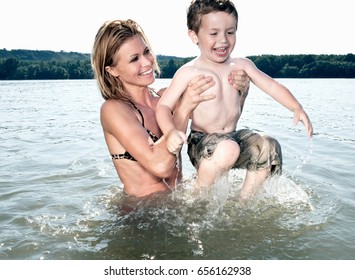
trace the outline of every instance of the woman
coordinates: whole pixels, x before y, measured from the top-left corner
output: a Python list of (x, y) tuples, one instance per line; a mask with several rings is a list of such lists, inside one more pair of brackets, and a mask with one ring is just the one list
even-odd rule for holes
[[(164, 91), (155, 92), (150, 86), (155, 80), (155, 72), (159, 72), (156, 58), (152, 52), (150, 45), (143, 31), (137, 23), (132, 20), (116, 20), (104, 23), (98, 31), (95, 40), (92, 52), (92, 64), (99, 87), (105, 101), (101, 108), (101, 122), (106, 143), (113, 160), (115, 168), (127, 194), (137, 197), (143, 197), (156, 192), (164, 192), (172, 189), (182, 176), (181, 168), (177, 168), (176, 164), (178, 155), (170, 153), (166, 147), (165, 139), (156, 121), (155, 110), (159, 97)], [(174, 123), (179, 130), (186, 131), (190, 113), (199, 103), (214, 98), (214, 95), (200, 95), (207, 89), (214, 85), (214, 81), (209, 77), (201, 76), (191, 81), (188, 88), (174, 111)], [(249, 79), (242, 73), (234, 73), (230, 77), (236, 88), (244, 92), (249, 85)]]

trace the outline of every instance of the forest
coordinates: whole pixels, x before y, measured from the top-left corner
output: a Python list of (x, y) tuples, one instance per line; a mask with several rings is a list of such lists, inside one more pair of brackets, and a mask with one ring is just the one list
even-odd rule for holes
[[(93, 79), (93, 73), (90, 60), (90, 54), (74, 52), (62, 52), (34, 50), (12, 50), (0, 49), (0, 80), (32, 80), (39, 79), (43, 80), (54, 79)], [(248, 58), (254, 62), (259, 69), (274, 78), (355, 78), (355, 54), (350, 53), (345, 55), (326, 54), (322, 55), (307, 54), (291, 55), (270, 55), (248, 56)], [(187, 62), (194, 58), (192, 57), (181, 58), (173, 56), (157, 55), (157, 59), (161, 70), (160, 78), (172, 78), (177, 69)]]

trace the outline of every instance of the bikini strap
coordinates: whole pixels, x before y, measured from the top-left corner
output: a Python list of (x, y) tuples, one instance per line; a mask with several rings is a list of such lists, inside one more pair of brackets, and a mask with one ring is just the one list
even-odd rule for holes
[(142, 126), (145, 127), (144, 122), (144, 118), (142, 113), (138, 107), (130, 100), (129, 101), (133, 107), (137, 110), (140, 115), (142, 119)]
[(132, 105), (138, 112), (140, 115), (142, 119), (142, 125), (146, 130), (150, 136), (153, 141), (153, 142), (157, 142), (159, 139), (154, 133), (149, 130), (150, 129), (145, 128), (144, 122), (144, 118), (142, 113), (136, 105), (130, 100), (129, 101)]
[(158, 94), (154, 89), (151, 88), (149, 89), (152, 94), (160, 98), (162, 96)]

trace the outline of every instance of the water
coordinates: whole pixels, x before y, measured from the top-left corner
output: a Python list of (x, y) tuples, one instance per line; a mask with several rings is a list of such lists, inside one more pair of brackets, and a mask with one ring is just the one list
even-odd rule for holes
[[(308, 140), (303, 125), (292, 126), (292, 114), (255, 88), (251, 88), (239, 126), (257, 129), (277, 138), (283, 147), (284, 163), (284, 175), (266, 182), (265, 191), (243, 208), (233, 199), (240, 186), (244, 175), (244, 171), (233, 171), (219, 182), (213, 191), (200, 194), (194, 193), (190, 183), (195, 171), (187, 160), (185, 147), (183, 162), (185, 182), (178, 190), (169, 195), (157, 195), (139, 204), (136, 212), (122, 215), (119, 208), (125, 197), (105, 145), (99, 120), (99, 110), (102, 100), (94, 80), (76, 81), (0, 81), (0, 206), (0, 259), (14, 260), (41, 259), (71, 260), (80, 259), (250, 259), (293, 260), (323, 259), (355, 259), (355, 187), (354, 163), (355, 149), (355, 79), (325, 79), (319, 80), (285, 79), (280, 81), (288, 87), (301, 102), (312, 119), (315, 131), (314, 140)], [(157, 80), (156, 87), (166, 86), (170, 80)]]

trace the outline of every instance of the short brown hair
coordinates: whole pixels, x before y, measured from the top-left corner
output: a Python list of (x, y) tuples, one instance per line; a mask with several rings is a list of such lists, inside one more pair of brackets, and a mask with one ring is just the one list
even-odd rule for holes
[(235, 5), (231, 1), (227, 0), (193, 0), (188, 8), (187, 13), (187, 25), (188, 29), (193, 31), (197, 34), (200, 28), (201, 24), (201, 20), (202, 16), (210, 13), (219, 11), (228, 13), (234, 16), (238, 25), (238, 14)]

